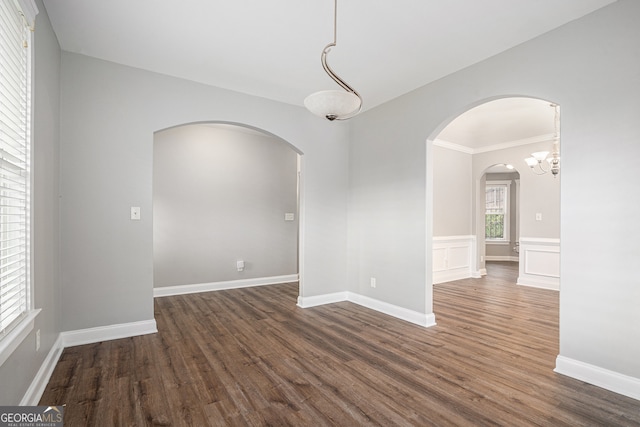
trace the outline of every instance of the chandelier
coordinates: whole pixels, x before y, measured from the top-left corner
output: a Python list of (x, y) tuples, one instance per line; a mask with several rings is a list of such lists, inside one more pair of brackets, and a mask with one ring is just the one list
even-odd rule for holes
[(345, 120), (355, 116), (362, 110), (362, 99), (359, 94), (338, 76), (333, 71), (329, 66), (327, 62), (327, 55), (336, 44), (337, 36), (337, 0), (334, 0), (334, 33), (333, 42), (328, 44), (323, 50), (321, 56), (321, 62), (324, 70), (343, 90), (326, 90), (317, 92), (310, 95), (305, 98), (304, 103), (305, 107), (314, 114), (332, 121), (337, 120)]
[(554, 178), (559, 174), (560, 168), (559, 145), (559, 106), (556, 104), (549, 104), (554, 110), (554, 129), (552, 151), (550, 155), (548, 151), (533, 152), (530, 157), (524, 160), (527, 164), (536, 175), (542, 175), (551, 172)]

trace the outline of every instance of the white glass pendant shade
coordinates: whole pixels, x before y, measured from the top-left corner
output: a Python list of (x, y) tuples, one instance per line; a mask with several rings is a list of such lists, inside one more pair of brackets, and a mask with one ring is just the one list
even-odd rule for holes
[(530, 158), (526, 158), (525, 161), (529, 167), (533, 167), (532, 168), (538, 164), (537, 160), (532, 157), (528, 157)]
[(306, 97), (304, 101), (305, 107), (314, 114), (321, 117), (333, 120), (349, 116), (359, 110), (361, 102), (360, 98), (356, 94), (342, 90), (326, 90), (314, 93)]
[(546, 159), (546, 158), (549, 153), (548, 151), (543, 151), (539, 152), (535, 152), (531, 154), (532, 157), (539, 162), (540, 162)]

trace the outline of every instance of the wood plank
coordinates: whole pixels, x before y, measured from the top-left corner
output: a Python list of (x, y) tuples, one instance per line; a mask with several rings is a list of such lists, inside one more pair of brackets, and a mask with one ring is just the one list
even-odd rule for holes
[(39, 404), (44, 405), (66, 405), (65, 426), (163, 425), (167, 426), (290, 425), (300, 426), (407, 425), (469, 426), (484, 425), (552, 425), (556, 426), (609, 425), (640, 426), (640, 402), (552, 372), (558, 350), (558, 292), (516, 286), (517, 263), (487, 263), (488, 277), (439, 284), (434, 287), (434, 310), (439, 324), (431, 328), (423, 328), (347, 302), (305, 309), (296, 306), (297, 283), (159, 298), (155, 300), (155, 314), (159, 333), (65, 349)]

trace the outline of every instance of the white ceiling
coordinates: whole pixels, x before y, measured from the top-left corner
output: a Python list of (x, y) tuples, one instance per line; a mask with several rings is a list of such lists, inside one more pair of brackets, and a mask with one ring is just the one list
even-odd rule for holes
[[(62, 49), (102, 59), (300, 106), (307, 95), (318, 90), (338, 88), (323, 71), (320, 62), (321, 51), (333, 38), (333, 1), (327, 0), (43, 0)], [(338, 0), (338, 43), (327, 58), (333, 70), (362, 95), (366, 110), (533, 38), (615, 1), (610, 0)]]
[(469, 110), (456, 118), (437, 136), (438, 140), (463, 146), (475, 150), (493, 146), (499, 147), (505, 144), (520, 144), (537, 142), (541, 139), (550, 139), (555, 131), (555, 109), (549, 101), (529, 98), (504, 98), (485, 103)]

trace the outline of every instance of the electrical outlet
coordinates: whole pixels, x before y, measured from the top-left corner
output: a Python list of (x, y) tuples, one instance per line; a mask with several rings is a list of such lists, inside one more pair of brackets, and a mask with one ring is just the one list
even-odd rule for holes
[(141, 216), (140, 207), (131, 207), (130, 212), (130, 216), (131, 220), (140, 220), (141, 218)]
[(40, 345), (40, 330), (39, 328), (36, 332), (35, 336), (36, 340), (36, 351), (39, 351)]
[(376, 288), (376, 279), (375, 277), (371, 277), (370, 281), (370, 285), (372, 288)]

